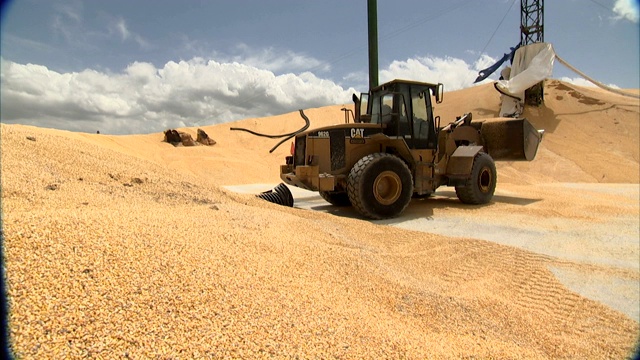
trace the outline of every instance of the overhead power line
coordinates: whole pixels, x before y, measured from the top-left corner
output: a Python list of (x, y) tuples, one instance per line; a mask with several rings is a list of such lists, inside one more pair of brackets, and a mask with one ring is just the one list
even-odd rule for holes
[(511, 10), (516, 1), (517, 0), (512, 0), (511, 4), (505, 13), (502, 19), (496, 27), (496, 28), (485, 45), (480, 53), (480, 57), (483, 54), (490, 43), (501, 26), (507, 17), (507, 16)]

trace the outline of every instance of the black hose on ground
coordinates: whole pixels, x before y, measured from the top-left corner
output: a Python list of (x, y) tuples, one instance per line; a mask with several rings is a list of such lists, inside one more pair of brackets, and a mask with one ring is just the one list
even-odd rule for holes
[(287, 186), (283, 183), (281, 183), (272, 190), (266, 191), (261, 193), (256, 196), (267, 201), (281, 205), (291, 207), (293, 207), (294, 200), (292, 195), (290, 191)]

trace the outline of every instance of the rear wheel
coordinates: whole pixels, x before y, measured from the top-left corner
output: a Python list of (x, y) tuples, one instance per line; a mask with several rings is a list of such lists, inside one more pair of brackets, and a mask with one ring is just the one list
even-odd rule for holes
[(366, 156), (359, 160), (351, 170), (348, 179), (348, 194), (351, 204), (364, 216), (375, 219), (380, 219), (394, 217), (402, 213), (410, 201), (413, 193), (413, 180), (410, 170), (402, 160), (396, 156), (384, 153), (374, 153)]
[(468, 204), (485, 204), (491, 201), (495, 191), (496, 186), (497, 176), (495, 164), (490, 155), (481, 152), (476, 155), (472, 168), (471, 174), (464, 186), (456, 186), (456, 193), (461, 202)]
[(320, 196), (325, 200), (331, 204), (335, 206), (350, 206), (351, 204), (347, 192), (343, 191), (320, 191)]

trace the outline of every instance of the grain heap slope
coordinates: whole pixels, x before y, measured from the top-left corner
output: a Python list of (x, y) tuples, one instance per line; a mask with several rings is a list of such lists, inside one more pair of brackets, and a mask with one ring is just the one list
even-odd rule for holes
[[(327, 214), (277, 206), (251, 196), (228, 193), (221, 185), (277, 181), (277, 166), (290, 149), (285, 145), (272, 154), (267, 153), (276, 141), (227, 130), (231, 126), (252, 126), (255, 131), (275, 133), (292, 131), (304, 124), (296, 112), (285, 115), (202, 128), (218, 143), (211, 147), (174, 147), (161, 141), (162, 134), (116, 136), (76, 133), (16, 125), (1, 124), (3, 244), (12, 349), (19, 358), (105, 357), (144, 358), (465, 358), (625, 358), (638, 338), (638, 323), (601, 304), (569, 291), (547, 270), (546, 257), (490, 242), (420, 233)], [(563, 108), (551, 108), (556, 118), (541, 116), (533, 121), (560, 121), (547, 138), (549, 145), (541, 154), (560, 165), (571, 164), (574, 170), (555, 173), (533, 166), (544, 178), (508, 163), (506, 181), (603, 181), (599, 166), (592, 168), (575, 157), (582, 145), (563, 138), (565, 124), (579, 125)], [(575, 112), (595, 130), (604, 121), (601, 112), (611, 113), (637, 143), (632, 122), (622, 115), (637, 117), (637, 111), (616, 98)], [(485, 86), (449, 94), (448, 102), (478, 113), (495, 108), (494, 97)], [(629, 139), (604, 132), (598, 141), (611, 141), (608, 151), (628, 162), (607, 168), (606, 179), (638, 164), (637, 153), (621, 144)], [(341, 106), (307, 110), (313, 126), (342, 122)], [(559, 96), (577, 100), (560, 82), (549, 85), (548, 106), (562, 106)], [(565, 153), (559, 144), (564, 141), (577, 149)], [(618, 181), (637, 182), (637, 177), (626, 175)], [(443, 106), (443, 114), (454, 111)]]

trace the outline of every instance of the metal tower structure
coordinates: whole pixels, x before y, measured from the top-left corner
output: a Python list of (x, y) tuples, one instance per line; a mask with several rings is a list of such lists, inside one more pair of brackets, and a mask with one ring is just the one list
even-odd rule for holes
[[(520, 45), (523, 46), (540, 42), (544, 42), (544, 0), (521, 0), (521, 22), (520, 26), (521, 36)], [(539, 106), (544, 100), (543, 81), (525, 91), (525, 102), (531, 105)]]
[(520, 26), (521, 32), (521, 44), (522, 46), (539, 42), (544, 42), (544, 30), (543, 23), (544, 17), (543, 0), (521, 0), (521, 22)]

